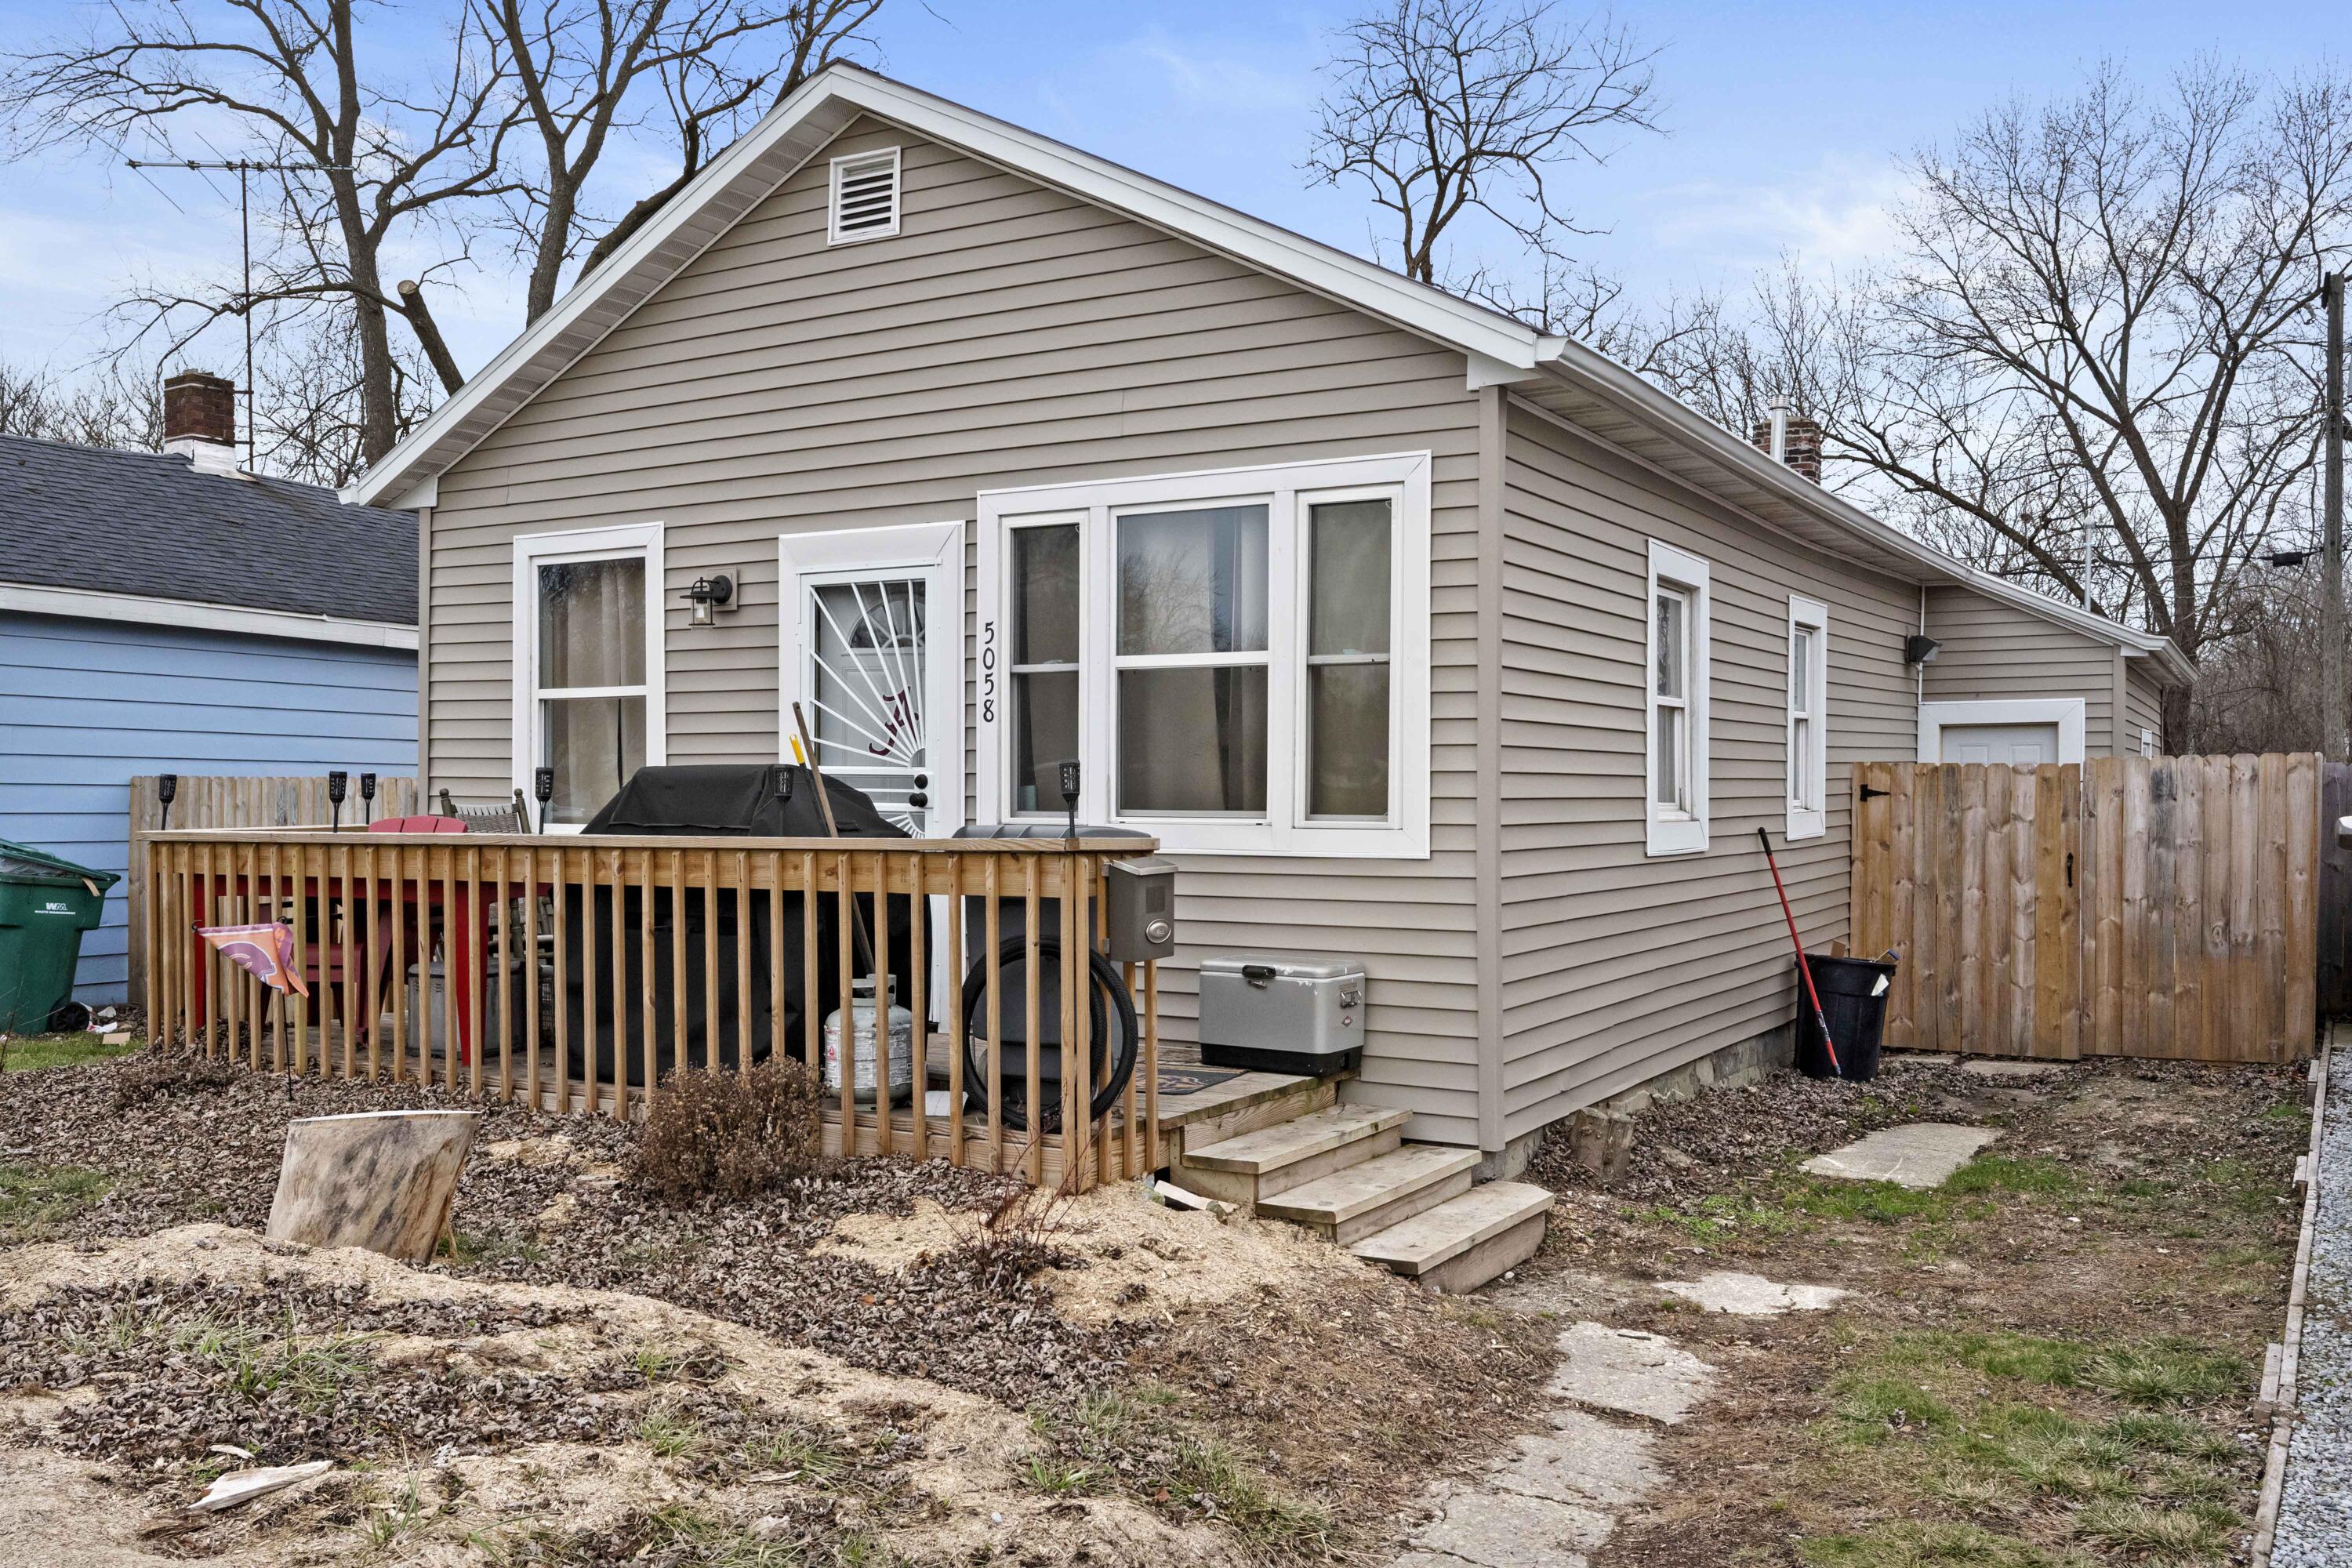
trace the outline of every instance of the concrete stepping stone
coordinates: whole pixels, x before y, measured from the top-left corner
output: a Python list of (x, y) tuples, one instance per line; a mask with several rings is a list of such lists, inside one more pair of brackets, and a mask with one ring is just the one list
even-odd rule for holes
[(1970, 1076), (1995, 1080), (2024, 1080), (2054, 1075), (2062, 1070), (2061, 1063), (1995, 1058), (1970, 1058), (1961, 1064), (1959, 1070)]
[(1860, 1181), (1884, 1181), (1916, 1189), (1936, 1188), (1999, 1134), (1993, 1130), (1949, 1123), (1922, 1122), (1885, 1129), (1803, 1163), (1801, 1169), (1811, 1173)]
[(1705, 1396), (1716, 1369), (1659, 1335), (1589, 1321), (1575, 1323), (1562, 1332), (1558, 1342), (1563, 1360), (1548, 1388), (1552, 1396), (1593, 1408), (1644, 1417), (1668, 1425), (1678, 1424)]
[(1495, 1489), (1579, 1505), (1615, 1510), (1637, 1502), (1664, 1479), (1654, 1458), (1654, 1439), (1648, 1431), (1619, 1424), (1582, 1409), (1568, 1405), (1550, 1413), (1551, 1431), (1520, 1437), (1511, 1458), (1486, 1474), (1483, 1483)]
[(1780, 1283), (1755, 1274), (1732, 1271), (1712, 1271), (1692, 1281), (1662, 1281), (1657, 1289), (1713, 1311), (1748, 1316), (1773, 1316), (1791, 1311), (1825, 1310), (1850, 1292), (1836, 1287)]
[(1419, 1554), (1433, 1553), (1439, 1564), (1450, 1558), (1483, 1568), (1583, 1568), (1587, 1552), (1597, 1548), (1611, 1531), (1612, 1518), (1587, 1507), (1507, 1491), (1465, 1489), (1448, 1495), (1439, 1518), (1414, 1539), (1415, 1553), (1400, 1560), (1399, 1568), (1412, 1564)]

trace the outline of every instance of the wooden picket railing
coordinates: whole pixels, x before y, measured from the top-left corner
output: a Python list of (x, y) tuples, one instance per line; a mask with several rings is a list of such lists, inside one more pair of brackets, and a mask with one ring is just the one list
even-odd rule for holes
[[(1157, 965), (1124, 966), (1140, 1035), (1137, 1065), (1115, 1105), (1093, 1118), (1089, 1051), (1067, 1049), (1058, 1106), (1041, 1108), (1040, 1053), (1022, 1050), (1013, 1071), (1021, 1110), (1000, 1115), (1007, 1026), (1039, 1013), (1041, 937), (1071, 954), (1099, 946), (1105, 863), (1153, 851), (1152, 840), (865, 840), (380, 834), (316, 830), (153, 832), (142, 840), (150, 964), (144, 992), (152, 1038), (292, 1076), (436, 1084), (459, 1096), (625, 1118), (645, 1110), (671, 1067), (733, 1070), (778, 1050), (820, 1064), (823, 1018), (861, 976), (888, 974), (917, 1025), (908, 1081), (862, 1095), (852, 1062), (842, 1060), (825, 1111), (827, 1152), (936, 1158), (1080, 1189), (1157, 1169)], [(279, 995), (218, 956), (194, 928), (283, 921), (311, 994)], [(1017, 982), (983, 984), (975, 1017), (965, 1017), (965, 976), (979, 954), (999, 954), (1007, 938), (1021, 943)], [(1082, 1039), (1079, 987), (1056, 986), (1061, 1041)], [(966, 1105), (966, 1041), (978, 1036), (986, 1107)], [(879, 1026), (869, 1079), (892, 1079), (887, 1011)], [(931, 959), (941, 942), (950, 982), (938, 996)]]
[[(328, 777), (322, 773), (305, 775), (175, 775), (174, 796), (168, 820), (184, 829), (296, 827), (331, 821)], [(142, 863), (140, 844), (143, 836), (165, 826), (159, 775), (133, 775), (129, 784), (127, 866), (135, 870)], [(385, 773), (380, 776), (375, 800), (362, 802), (352, 780), (341, 816), (356, 823), (367, 816), (397, 817), (416, 810), (416, 782), (413, 777)], [(143, 879), (135, 875), (126, 879), (127, 972), (130, 995), (144, 994), (146, 963)]]
[(2097, 759), (2084, 764), (2026, 766), (1872, 763), (1854, 768), (1853, 951), (1866, 958), (1892, 949), (1901, 961), (1888, 999), (1885, 1043), (1915, 1049), (2071, 1059), (2090, 1054), (2274, 1063), (2309, 1053), (2315, 1026), (2321, 851), (2320, 758), (2301, 754)]

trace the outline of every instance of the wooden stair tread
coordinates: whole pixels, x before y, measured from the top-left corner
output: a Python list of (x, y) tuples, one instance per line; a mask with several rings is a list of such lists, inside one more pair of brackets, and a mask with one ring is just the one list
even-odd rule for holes
[(1354, 1243), (1349, 1249), (1357, 1256), (1406, 1276), (1418, 1276), (1549, 1209), (1555, 1200), (1548, 1190), (1523, 1183), (1499, 1181), (1479, 1186)]
[(1358, 1105), (1336, 1105), (1184, 1152), (1185, 1165), (1253, 1175), (1260, 1175), (1340, 1148), (1403, 1123), (1411, 1113), (1403, 1110)]
[(1429, 1144), (1410, 1144), (1259, 1202), (1259, 1213), (1311, 1225), (1337, 1226), (1407, 1194), (1475, 1168), (1480, 1157), (1476, 1151)]

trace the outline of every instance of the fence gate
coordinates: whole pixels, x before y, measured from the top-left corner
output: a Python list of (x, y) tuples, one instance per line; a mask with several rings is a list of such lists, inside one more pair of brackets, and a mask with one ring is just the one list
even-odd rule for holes
[(2315, 753), (2110, 760), (2033, 767), (1877, 763), (1855, 768), (1853, 950), (1866, 956), (1894, 949), (1903, 960), (1890, 997), (1886, 1043), (1916, 1049), (2071, 1059), (2086, 1054), (2275, 1062), (2306, 1053), (2315, 1022), (2321, 835), (2320, 763)]

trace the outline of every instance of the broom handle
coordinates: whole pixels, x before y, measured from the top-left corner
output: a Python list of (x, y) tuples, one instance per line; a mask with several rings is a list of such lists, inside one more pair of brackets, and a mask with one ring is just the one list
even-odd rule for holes
[[(792, 708), (798, 733), (797, 750), (804, 752), (803, 762), (812, 774), (828, 838), (838, 839), (840, 836), (830, 804), (828, 793), (801, 704), (795, 700)], [(875, 970), (873, 949), (856, 895), (845, 888), (844, 896), (849, 910), (860, 960), (870, 975)], [(877, 1006), (887, 1010), (887, 999), (882, 995), (883, 981), (877, 976)], [(877, 918), (887, 919), (887, 910), (877, 910)], [(842, 1004), (846, 1007), (850, 999), (845, 997)]]
[(1824, 1046), (1833, 1071), (1842, 1076), (1843, 1070), (1811, 971), (1809, 963), (1766, 829), (1759, 826), (1758, 835), (1770, 871), (1796, 953), (1805, 991), (1823, 1037)]

